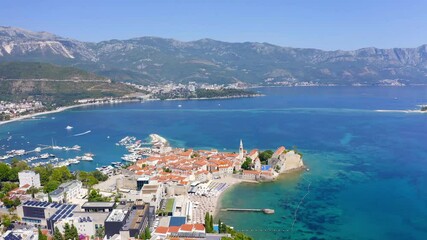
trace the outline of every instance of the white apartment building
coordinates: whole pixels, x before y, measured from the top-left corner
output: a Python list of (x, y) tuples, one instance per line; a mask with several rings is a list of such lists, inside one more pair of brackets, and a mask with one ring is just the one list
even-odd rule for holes
[(19, 187), (22, 187), (28, 184), (28, 185), (33, 186), (37, 188), (39, 188), (41, 187), (40, 180), (40, 176), (39, 174), (34, 172), (34, 171), (25, 170), (18, 173), (19, 183)]
[(68, 203), (75, 199), (77, 199), (81, 197), (82, 186), (82, 182), (81, 182), (77, 180), (73, 180), (62, 184), (54, 191), (50, 193), (50, 196), (53, 202), (63, 203), (66, 202)]

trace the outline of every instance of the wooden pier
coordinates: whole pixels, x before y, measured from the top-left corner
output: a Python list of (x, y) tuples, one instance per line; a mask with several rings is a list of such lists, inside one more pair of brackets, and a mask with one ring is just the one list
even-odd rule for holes
[(236, 208), (223, 208), (225, 209), (221, 209), (221, 211), (227, 211), (244, 212), (262, 212), (266, 214), (274, 214), (274, 209), (252, 209)]

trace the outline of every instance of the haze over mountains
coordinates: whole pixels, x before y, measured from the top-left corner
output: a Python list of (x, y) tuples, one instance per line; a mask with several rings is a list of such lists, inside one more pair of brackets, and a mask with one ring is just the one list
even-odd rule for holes
[(264, 85), (272, 85), (280, 83), (287, 85), (309, 82), (317, 84), (357, 85), (361, 84), (374, 85), (385, 85), (397, 83), (408, 84), (427, 84), (427, 44), (414, 48), (396, 48), (390, 49), (366, 48), (353, 51), (324, 51), (316, 49), (308, 49), (285, 47), (264, 43), (247, 42), (241, 43), (230, 43), (207, 39), (188, 42), (152, 37), (143, 37), (124, 40), (109, 40), (96, 43), (86, 42), (65, 38), (46, 32), (35, 32), (13, 27), (0, 27), (0, 62), (11, 61), (28, 61), (45, 62), (80, 68), (117, 81), (126, 81), (140, 83), (187, 82), (192, 81), (208, 83), (228, 83), (241, 82)]

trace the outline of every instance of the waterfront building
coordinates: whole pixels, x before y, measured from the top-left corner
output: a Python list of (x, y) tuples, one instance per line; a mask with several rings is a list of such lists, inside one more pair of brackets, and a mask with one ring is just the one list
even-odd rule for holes
[(40, 176), (39, 174), (29, 170), (25, 170), (18, 173), (19, 183), (19, 187), (22, 187), (28, 184), (30, 186), (32, 186), (36, 188), (40, 188), (41, 187), (40, 180)]
[(52, 201), (60, 203), (71, 202), (75, 199), (77, 199), (81, 197), (82, 191), (82, 182), (81, 182), (77, 180), (73, 180), (68, 182), (67, 182), (60, 185), (57, 189), (50, 193), (50, 198), (51, 196)]
[(280, 158), (278, 157), (286, 151), (286, 148), (283, 146), (280, 147), (273, 153), (272, 158)]
[(256, 158), (255, 158), (254, 162), (253, 160), (254, 168), (255, 170), (260, 171), (262, 167), (260, 159), (258, 157)]
[(206, 237), (205, 228), (203, 224), (183, 224), (179, 226), (169, 226), (171, 227), (161, 226), (157, 227), (155, 231), (154, 230), (153, 235), (156, 239), (175, 238), (190, 238), (205, 239)]
[(254, 181), (259, 179), (260, 173), (260, 171), (252, 170), (243, 170), (242, 174), (242, 178), (248, 180), (254, 180)]

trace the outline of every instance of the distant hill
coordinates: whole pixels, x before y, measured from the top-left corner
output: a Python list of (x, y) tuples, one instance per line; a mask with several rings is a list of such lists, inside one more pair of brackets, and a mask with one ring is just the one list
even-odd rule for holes
[(72, 67), (63, 67), (50, 64), (46, 63), (32, 62), (5, 62), (0, 64), (0, 79), (43, 79), (66, 80), (106, 80), (106, 77), (101, 77), (93, 73), (91, 73)]
[(62, 106), (73, 104), (75, 100), (89, 98), (114, 97), (120, 97), (133, 94), (140, 91), (121, 83), (114, 83), (107, 79), (88, 72), (71, 67), (63, 67), (45, 63), (16, 62), (10, 63), (0, 63), (0, 100), (11, 101), (20, 101), (24, 99), (31, 100), (40, 100), (49, 107)]
[(326, 51), (315, 49), (310, 49), (283, 47), (265, 43), (246, 42), (242, 43), (231, 43), (205, 39), (188, 42), (152, 37), (144, 37), (125, 40), (111, 40), (94, 43), (83, 42), (58, 36), (50, 33), (42, 32), (35, 32), (12, 27), (0, 27), (0, 61), (33, 61), (46, 62), (75, 67), (91, 71), (111, 79), (119, 81), (131, 81), (139, 83), (180, 82), (185, 83), (191, 81), (210, 83), (225, 83), (242, 82), (265, 85), (272, 85), (285, 82), (289, 84), (308, 82), (323, 84), (352, 85), (385, 85), (393, 83), (412, 84), (427, 84), (427, 44), (416, 48), (404, 48), (380, 49), (371, 47), (352, 51)]

